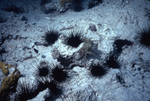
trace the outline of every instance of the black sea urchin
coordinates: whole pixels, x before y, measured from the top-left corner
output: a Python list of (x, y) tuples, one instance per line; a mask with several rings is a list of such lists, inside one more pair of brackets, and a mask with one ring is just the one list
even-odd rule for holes
[(15, 101), (28, 101), (26, 100), (31, 99), (37, 96), (39, 92), (37, 91), (35, 86), (26, 81), (21, 81), (23, 82), (20, 82), (19, 88), (17, 89), (16, 98), (15, 96)]
[(47, 32), (46, 31), (44, 38), (45, 42), (45, 46), (50, 46), (54, 44), (58, 39), (58, 38), (60, 34), (56, 31), (52, 30)]
[(40, 92), (46, 89), (47, 88), (49, 88), (53, 95), (54, 94), (56, 96), (61, 94), (62, 93), (62, 89), (53, 81), (49, 81), (47, 80), (44, 82), (38, 81), (38, 91)]
[(66, 37), (65, 44), (70, 46), (74, 48), (76, 48), (83, 42), (82, 37), (80, 33), (72, 33), (68, 36), (70, 37)]
[(54, 80), (55, 81), (59, 83), (66, 81), (66, 80), (68, 77), (68, 75), (66, 71), (64, 71), (63, 67), (62, 69), (60, 65), (58, 65), (53, 67), (55, 68), (52, 70), (52, 74), (51, 75)]
[(90, 68), (90, 72), (92, 76), (96, 77), (100, 77), (104, 76), (107, 72), (105, 68), (102, 66), (98, 64), (93, 64)]
[(37, 85), (37, 90), (40, 92), (46, 89), (46, 87), (47, 89), (50, 82), (51, 81), (47, 78), (44, 79), (40, 80), (38, 80), (36, 81), (38, 86)]
[(50, 82), (47, 86), (55, 96), (60, 95), (62, 93), (62, 89), (57, 85), (56, 84), (53, 80), (52, 82)]
[(36, 79), (41, 80), (43, 80), (45, 77), (45, 79), (49, 78), (50, 72), (50, 67), (46, 61), (42, 61), (41, 60), (40, 65), (37, 66), (36, 69), (35, 73)]
[(144, 47), (150, 47), (150, 26), (148, 29), (144, 29), (139, 32), (137, 38), (138, 38), (138, 42)]

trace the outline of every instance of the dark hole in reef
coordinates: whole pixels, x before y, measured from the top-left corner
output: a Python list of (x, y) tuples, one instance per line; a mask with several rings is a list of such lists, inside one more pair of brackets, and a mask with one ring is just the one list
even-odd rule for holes
[(125, 39), (126, 40), (118, 39), (116, 41), (115, 39), (114, 46), (114, 47), (117, 53), (121, 53), (122, 51), (122, 47), (126, 45), (132, 45), (134, 43), (130, 41), (129, 41)]
[(34, 48), (35, 53), (38, 53), (38, 50)]

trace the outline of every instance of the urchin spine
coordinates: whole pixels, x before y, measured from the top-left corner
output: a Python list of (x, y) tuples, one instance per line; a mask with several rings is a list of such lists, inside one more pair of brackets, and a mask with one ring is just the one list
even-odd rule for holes
[(44, 36), (43, 35), (45, 43), (43, 44), (46, 46), (50, 46), (54, 44), (58, 39), (60, 34), (59, 32), (54, 30), (49, 30), (51, 31), (46, 32)]

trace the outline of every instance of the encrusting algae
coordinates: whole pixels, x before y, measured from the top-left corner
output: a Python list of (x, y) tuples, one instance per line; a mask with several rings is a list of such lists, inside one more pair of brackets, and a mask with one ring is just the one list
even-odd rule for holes
[[(0, 91), (0, 101), (7, 101), (5, 100), (10, 101), (7, 99), (9, 96), (9, 94), (11, 90), (11, 88), (13, 88), (16, 83), (17, 81), (18, 83), (18, 80), (21, 76), (20, 72), (16, 67), (14, 71), (10, 76), (8, 76), (4, 77), (4, 78), (1, 84)], [(10, 68), (10, 65), (9, 66)]]
[(0, 67), (2, 72), (6, 77), (9, 73), (9, 68), (13, 66), (14, 65), (10, 65), (0, 61)]

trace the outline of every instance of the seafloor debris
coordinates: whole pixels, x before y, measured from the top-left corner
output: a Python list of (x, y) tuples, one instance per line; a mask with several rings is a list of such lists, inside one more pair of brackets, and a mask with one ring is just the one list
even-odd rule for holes
[(87, 54), (96, 55), (90, 50), (92, 46), (92, 42), (88, 39), (86, 37), (84, 40), (83, 46), (79, 49), (79, 53), (80, 57), (84, 59), (85, 65), (85, 67), (87, 67), (86, 64), (87, 58)]
[(4, 78), (1, 84), (0, 91), (0, 101), (5, 101), (6, 99), (7, 98), (8, 98), (10, 92), (12, 87), (13, 87), (20, 77), (21, 76), (20, 72), (16, 67), (15, 70), (10, 76), (4, 77)]
[(9, 68), (13, 66), (0, 61), (0, 67), (2, 72), (6, 77), (9, 73)]

